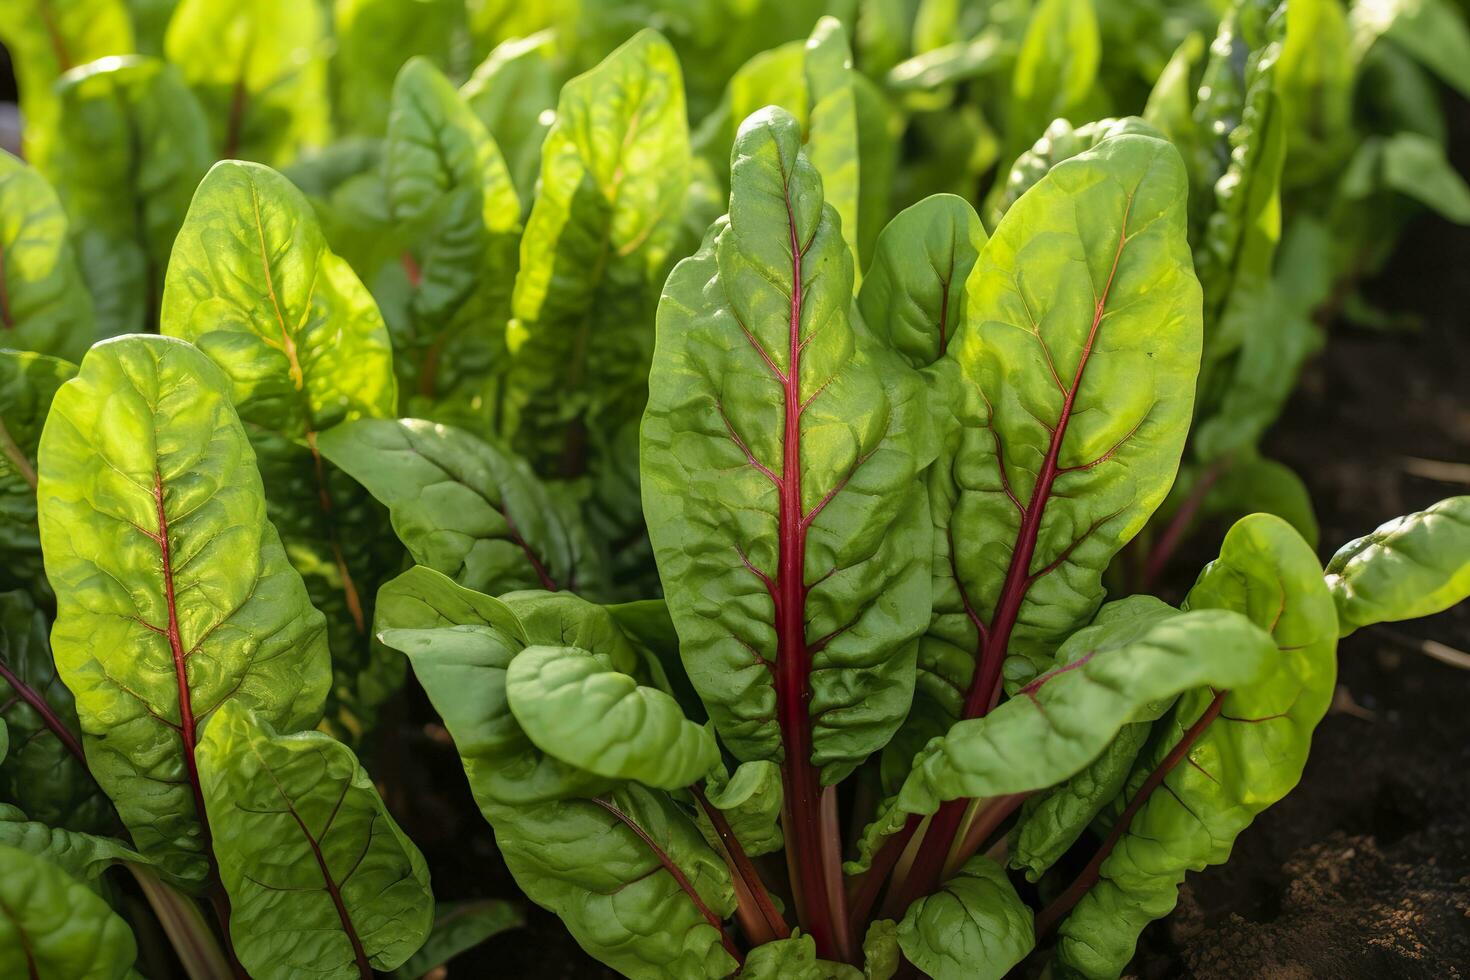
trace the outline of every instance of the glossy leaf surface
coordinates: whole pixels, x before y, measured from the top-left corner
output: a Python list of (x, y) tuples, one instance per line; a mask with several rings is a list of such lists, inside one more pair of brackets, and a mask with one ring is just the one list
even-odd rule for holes
[(79, 375), (58, 391), (41, 441), (39, 487), (41, 539), (58, 610), (51, 638), (58, 672), (74, 694), (92, 773), (114, 801), (138, 848), (174, 880), (198, 885), (211, 862), (194, 757), (199, 727), (223, 704), (236, 700), (286, 729), (309, 727), (319, 719), (330, 678), (322, 617), (312, 606), (269, 521), (253, 451), (230, 401), (227, 379), (208, 359), (184, 342), (160, 337), (125, 337), (97, 345), (85, 358)]

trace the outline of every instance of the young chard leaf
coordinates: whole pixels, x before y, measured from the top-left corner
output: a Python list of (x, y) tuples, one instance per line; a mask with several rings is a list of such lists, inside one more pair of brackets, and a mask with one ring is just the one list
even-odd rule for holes
[(212, 160), (203, 111), (173, 66), (147, 57), (104, 58), (67, 73), (56, 86), (62, 111), (53, 146), (39, 165), (57, 191), (68, 216), (79, 267), (94, 301), (99, 337), (154, 329), (168, 256), (196, 185)]
[(112, 808), (90, 775), (78, 737), (80, 730), (73, 696), (57, 674), (48, 639), (48, 621), (26, 591), (0, 593), (0, 701), (10, 706), (2, 713), (11, 740), (10, 751), (0, 761), (0, 798), (16, 803), (34, 819), (69, 831), (99, 831), (116, 823)]
[(176, 882), (198, 886), (210, 876), (212, 858), (195, 756), (200, 727), (220, 705), (237, 700), (287, 730), (316, 724), (330, 680), (322, 616), (311, 604), (265, 513), (265, 500), (251, 447), (230, 400), (228, 380), (207, 358), (185, 343), (170, 338), (134, 336), (103, 342), (88, 352), (78, 376), (58, 390), (41, 442), (38, 496), (41, 539), (58, 611), (51, 638), (58, 672), (74, 695), (92, 773), (114, 801), (138, 848)]
[(162, 330), (192, 342), (222, 368), (267, 480), (269, 511), (316, 604), (329, 613), (335, 673), (332, 713), (369, 719), (372, 709), (401, 682), (401, 661), (372, 652), (368, 632), (372, 589), (399, 552), (383, 532), (380, 513), (365, 491), (324, 464), (317, 443), (319, 433), (345, 420), (393, 414), (397, 395), (390, 338), (371, 296), (342, 259), (329, 250), (306, 198), (281, 175), (259, 164), (225, 161), (212, 168), (196, 192), (171, 258), (163, 298)]
[(204, 108), (213, 156), (219, 159), (249, 159), (276, 166), (287, 163), (303, 150), (325, 144), (330, 128), (324, 48), (325, 28), (321, 6), (311, 3), (281, 3), (276, 0), (239, 0), (223, 5), (207, 0), (181, 0), (170, 20), (163, 44), (168, 60), (181, 68), (182, 75)]
[(999, 980), (1031, 951), (1036, 943), (1031, 911), (1019, 898), (1001, 866), (983, 856), (972, 857), (939, 891), (912, 904), (898, 927), (898, 941), (906, 958), (934, 980)]
[(1369, 534), (1343, 545), (1327, 564), (1327, 583), (1337, 608), (1340, 636), (1346, 636), (1364, 626), (1432, 615), (1470, 597), (1470, 495), (1441, 500), (1425, 510), (1394, 519)]
[(633, 677), (611, 668), (605, 658), (576, 647), (537, 645), (521, 650), (510, 664), (505, 676), (506, 700), (518, 724), (539, 749), (575, 767), (610, 779), (633, 780), (654, 788), (673, 790), (690, 786), (719, 762), (719, 749), (710, 730), (686, 719), (676, 700), (661, 690), (639, 685)]
[(0, 582), (6, 587), (23, 587), (39, 595), (50, 595), (44, 576), (36, 516), (37, 451), (41, 433), (55, 391), (77, 371), (73, 364), (40, 354), (0, 349), (0, 554), (4, 560), (0, 568)]
[(26, 850), (0, 843), (0, 865), (6, 872), (0, 875), (0, 976), (41, 978), (62, 977), (78, 980), (119, 980), (132, 974), (137, 945), (128, 926), (98, 894), (53, 863)]
[(240, 961), (255, 976), (292, 976), (307, 973), (315, 977), (370, 980), (374, 970), (393, 970), (421, 946), (432, 925), (433, 902), (425, 859), (392, 819), (368, 776), (350, 750), (324, 733), (308, 731), (282, 735), (236, 700), (223, 707), (209, 725), (199, 746), (199, 769), (222, 879), (232, 902), (231, 932)]
[(519, 199), (528, 207), (533, 198), (541, 150), (557, 101), (556, 77), (554, 72), (555, 36), (551, 31), (509, 39), (495, 47), (460, 89), (460, 94), (485, 127), (503, 154)]
[[(848, 320), (852, 291), (851, 251), (842, 240), (836, 213), (822, 202), (820, 177), (801, 151), (795, 118), (775, 108), (756, 113), (743, 125), (733, 153), (730, 216), (716, 225), (698, 254), (678, 265), (665, 288), (642, 436), (644, 509), (685, 665), (729, 749), (741, 760), (781, 760), (785, 771), (788, 851), (819, 861), (821, 786), (833, 784), (886, 742), (909, 709), (915, 640), (928, 620), (928, 516), (921, 474), (935, 452), (922, 385), (915, 373)], [(819, 902), (821, 872), (807, 868), (806, 901)], [(833, 939), (809, 924), (821, 953)], [(811, 923), (830, 918), (813, 910)]]
[(91, 299), (84, 283), (68, 233), (68, 222), (55, 191), (37, 171), (0, 149), (0, 345), (52, 355), (76, 361), (97, 337)]
[(391, 220), (416, 230), (410, 248), (398, 259), (411, 291), (407, 323), (395, 324), (397, 365), (404, 390), (411, 393), (408, 410), (446, 421), (460, 418), (479, 421), (479, 429), (489, 429), (498, 415), (500, 378), (506, 362), (504, 326), (508, 319), (520, 237), (520, 205), (500, 151), (486, 129), (449, 82), (426, 58), (413, 58), (404, 65), (395, 83), (384, 158), (384, 176)]
[(1141, 928), (1172, 910), (1185, 872), (1226, 860), (1236, 837), (1258, 813), (1285, 795), (1299, 780), (1313, 730), (1330, 705), (1336, 679), (1336, 614), (1314, 553), (1284, 521), (1261, 513), (1238, 522), (1225, 537), (1219, 558), (1207, 566), (1186, 599), (1187, 616), (1234, 610), (1271, 634), (1270, 654), (1264, 669), (1244, 684), (1220, 680), (1182, 696), (1172, 712), (1158, 724), (1153, 744), (1140, 757), (1118, 802), (1128, 801), (1106, 841), (1070, 889), (1037, 919), (1041, 933), (1056, 923), (1056, 911), (1085, 891), (1059, 929), (1058, 962), (1086, 977), (1116, 977), (1131, 958)]
[(415, 419), (361, 419), (324, 432), (318, 443), (323, 456), (352, 476), (389, 509), (394, 529), (417, 563), (443, 573), (469, 589), (497, 594), (522, 588), (560, 589), (597, 583), (598, 578), (583, 533), (560, 513), (550, 494), (525, 463), (503, 449), (459, 429)]
[(520, 266), (514, 285), (506, 432), (514, 435), (514, 446), (540, 472), (572, 477), (600, 468), (587, 454), (609, 444), (617, 431), (635, 423), (646, 399), (646, 376), (654, 339), (647, 327), (672, 246), (680, 230), (680, 216), (689, 181), (690, 154), (682, 77), (677, 57), (661, 35), (646, 29), (610, 54), (600, 65), (566, 83), (543, 147), (540, 183), (521, 243)]

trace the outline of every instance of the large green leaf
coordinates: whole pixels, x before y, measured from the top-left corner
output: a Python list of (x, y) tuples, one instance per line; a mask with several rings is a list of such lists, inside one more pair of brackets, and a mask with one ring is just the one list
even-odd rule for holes
[(241, 963), (257, 977), (363, 978), (398, 967), (423, 944), (432, 923), (434, 906), (424, 857), (393, 820), (365, 771), (347, 747), (318, 731), (279, 734), (237, 701), (221, 709), (206, 730), (198, 752), (200, 777), (222, 878), (231, 902), (230, 932)]
[(1346, 636), (1364, 626), (1431, 615), (1470, 597), (1470, 495), (1442, 500), (1425, 510), (1391, 520), (1370, 533), (1341, 547), (1327, 564), (1327, 583), (1337, 608), (1340, 636)]
[(959, 722), (920, 750), (896, 799), (868, 829), (860, 849), (859, 868), (871, 854), (878, 836), (897, 832), (910, 814), (922, 816), (935, 812), (947, 800), (1011, 795), (1044, 789), (1072, 776), (1099, 756), (1125, 724), (1154, 717), (1176, 695), (1207, 684), (1225, 688), (1252, 683), (1268, 670), (1273, 646), (1269, 637), (1240, 614), (1215, 609), (1177, 615), (1152, 598), (1137, 596), (1104, 608), (1099, 624), (1074, 633), (1057, 651), (1058, 668), (1032, 681), (985, 716)]
[(202, 109), (173, 66), (148, 57), (106, 58), (70, 71), (57, 85), (61, 113), (54, 143), (39, 165), (57, 191), (68, 216), (78, 263), (94, 302), (98, 336), (110, 336), (154, 328), (169, 253), (195, 187), (212, 160)]
[(313, 601), (328, 614), (335, 672), (331, 715), (348, 715), (347, 725), (368, 724), (373, 708), (396, 688), (402, 676), (399, 658), (376, 655), (370, 647), (371, 595), (398, 552), (382, 525), (381, 512), (363, 489), (324, 464), (316, 443), (318, 433), (344, 420), (393, 414), (396, 400), (391, 342), (375, 303), (344, 260), (329, 250), (313, 213), (302, 194), (281, 175), (259, 164), (225, 161), (212, 168), (195, 195), (172, 255), (163, 297), (162, 332), (196, 343), (229, 376), (234, 404), (247, 425), (266, 480), (271, 519), (278, 524), (292, 563), (305, 578)]
[(220, 705), (237, 700), (284, 729), (309, 727), (319, 718), (330, 678), (323, 624), (269, 521), (253, 451), (232, 405), (227, 378), (190, 345), (170, 338), (134, 336), (103, 342), (88, 352), (78, 376), (58, 390), (41, 442), (38, 496), (41, 539), (58, 612), (51, 640), (59, 674), (75, 696), (91, 771), (114, 802), (139, 849), (178, 882), (200, 884), (212, 863), (193, 755), (199, 728)]
[(1006, 120), (1012, 150), (1009, 156), (1014, 156), (1054, 119), (1071, 116), (1093, 96), (1101, 57), (1102, 44), (1094, 0), (1042, 0), (1033, 9), (1017, 54), (1011, 84), (1011, 97)]
[(548, 491), (523, 462), (509, 452), (457, 428), (414, 419), (385, 420), (365, 419), (335, 427), (318, 441), (323, 455), (363, 484), (390, 511), (395, 531), (418, 563), (450, 576), (467, 588), (497, 594), (521, 588), (555, 589), (595, 586), (599, 577), (584, 534), (559, 511)]
[(971, 858), (940, 890), (911, 904), (898, 928), (898, 940), (906, 958), (934, 980), (1000, 980), (1029, 953), (1036, 943), (1031, 911), (1019, 898), (1001, 866), (981, 855)]
[(390, 217), (395, 223), (417, 229), (400, 263), (409, 281), (408, 322), (396, 326), (397, 367), (405, 390), (412, 393), (407, 409), (443, 420), (477, 418), (486, 429), (499, 412), (499, 381), (506, 359), (504, 328), (508, 320), (520, 232), (520, 204), (496, 142), (452, 85), (426, 58), (414, 58), (405, 64), (395, 81), (383, 167)]
[(133, 31), (127, 4), (121, 0), (0, 0), (0, 42), (5, 45), (20, 94), (20, 106), (25, 122), (23, 134), (26, 158), (39, 161), (47, 156), (61, 110), (55, 90), (56, 79), (73, 68), (106, 56), (128, 54), (134, 50)]
[(58, 866), (74, 878), (95, 888), (98, 880), (105, 871), (121, 862), (146, 863), (143, 857), (116, 839), (56, 828), (27, 817), (19, 808), (0, 803), (0, 845), (18, 848)]
[(1012, 691), (1052, 665), (1055, 646), (1091, 618), (1103, 596), (1102, 572), (1162, 501), (1173, 482), (1191, 413), (1201, 340), (1200, 295), (1185, 239), (1186, 176), (1177, 151), (1159, 138), (1127, 134), (1109, 137), (1055, 166), (1008, 210), (969, 274), (965, 329), (949, 350), (960, 375), (954, 407), (962, 429), (929, 480), (936, 535), (934, 620), (919, 650), (920, 686), (946, 720), (978, 716), (993, 703), (1002, 680)]
[(715, 171), (722, 186), (727, 182), (729, 157), (740, 127), (747, 117), (767, 105), (775, 105), (787, 110), (797, 119), (804, 132), (807, 126), (810, 104), (806, 71), (806, 42), (792, 41), (759, 53), (737, 69), (729, 78), (718, 106), (699, 126), (694, 136), (695, 146)]
[(961, 333), (966, 313), (966, 281), (988, 236), (973, 208), (962, 198), (947, 194), (931, 196), (897, 214), (878, 236), (871, 265), (859, 291), (857, 304), (869, 329), (888, 343), (915, 367), (926, 367), (945, 356), (950, 342)]
[(508, 667), (505, 680), (507, 702), (516, 720), (537, 748), (575, 767), (610, 779), (635, 780), (651, 787), (669, 790), (682, 789), (696, 782), (720, 760), (719, 748), (709, 730), (685, 718), (681, 708), (671, 695), (652, 687), (640, 686), (634, 677), (611, 668), (606, 658), (576, 647), (536, 645), (519, 652)]
[[(797, 121), (772, 108), (745, 121), (733, 155), (730, 217), (717, 224), (697, 255), (680, 263), (666, 284), (642, 437), (644, 508), (685, 664), (725, 743), (739, 760), (786, 758), (790, 766), (816, 765), (831, 784), (886, 742), (909, 708), (915, 638), (927, 622), (929, 533), (921, 474), (935, 450), (918, 375), (848, 320), (852, 291), (851, 253), (840, 237), (836, 213), (822, 203), (820, 178), (800, 150)], [(786, 699), (778, 701), (778, 677), (785, 678)]]
[(553, 60), (555, 52), (554, 35), (549, 31), (525, 37), (512, 38), (498, 45), (475, 70), (460, 90), (460, 94), (491, 135), (504, 157), (519, 198), (528, 206), (533, 197), (541, 150), (557, 102), (557, 88)]
[(75, 374), (75, 365), (51, 357), (27, 352), (0, 350), (0, 557), (0, 583), (7, 587), (24, 587), (42, 594), (49, 592), (44, 579), (36, 517), (36, 458), (41, 432), (56, 389)]
[(498, 847), (520, 888), (531, 900), (557, 914), (584, 950), (632, 980), (727, 977), (737, 966), (714, 924), (735, 911), (734, 889), (724, 862), (705, 842), (694, 825), (667, 796), (630, 783), (605, 798), (565, 800), (517, 807), (491, 806), (485, 812), (495, 830)]
[(15, 802), (34, 819), (65, 830), (94, 831), (109, 829), (115, 821), (112, 809), (74, 749), (51, 725), (58, 724), (75, 740), (80, 732), (73, 696), (57, 675), (48, 640), (48, 621), (25, 591), (0, 593), (0, 703), (6, 705), (0, 715), (8, 729), (10, 749), (0, 762), (0, 798)]
[(992, 226), (996, 225), (1022, 195), (1038, 183), (1056, 165), (1091, 149), (1107, 138), (1131, 134), (1160, 137), (1161, 133), (1151, 124), (1138, 117), (1126, 117), (1119, 119), (1101, 119), (1075, 128), (1065, 119), (1054, 120), (1036, 142), (1016, 159), (987, 217)]
[(407, 58), (422, 56), (440, 68), (448, 70), (455, 59), (465, 16), (463, 3), (456, 0), (337, 0), (332, 5), (332, 34), (336, 46), (330, 65), (334, 94), (332, 103), (340, 129), (354, 133), (383, 135), (388, 122), (395, 73)]
[(690, 154), (682, 78), (677, 57), (662, 36), (650, 30), (639, 34), (562, 89), (554, 122), (543, 144), (540, 182), (522, 241), (509, 340), (512, 351), (505, 430), (539, 472), (575, 476), (600, 467), (587, 456), (606, 448), (617, 431), (636, 420), (645, 403), (647, 370), (653, 347), (652, 313), (674, 241), (689, 180)]
[(95, 338), (96, 329), (91, 303), (68, 234), (68, 222), (55, 192), (40, 174), (7, 152), (0, 151), (0, 272), (0, 345), (78, 360)]
[(137, 949), (131, 931), (99, 895), (48, 860), (16, 847), (0, 844), (0, 934), (0, 975), (41, 980), (120, 980), (131, 973)]
[[(1100, 877), (1059, 927), (1058, 961), (1086, 977), (1117, 977), (1131, 958), (1141, 928), (1172, 910), (1186, 872), (1228, 859), (1235, 837), (1264, 809), (1283, 797), (1299, 780), (1313, 729), (1327, 711), (1336, 685), (1336, 615), (1313, 550), (1282, 520), (1261, 513), (1239, 521), (1226, 537), (1219, 558), (1205, 569), (1186, 599), (1187, 617), (1233, 610), (1248, 617), (1274, 640), (1265, 668), (1243, 684), (1221, 678), (1182, 696), (1171, 713), (1158, 724), (1151, 745), (1138, 759), (1122, 799), (1132, 800), (1197, 721), (1207, 724), (1187, 751), (1187, 764), (1175, 764), (1163, 778), (1164, 791), (1155, 790), (1145, 799), (1100, 867)], [(1226, 692), (1213, 722), (1204, 719), (1219, 691)]]
[(325, 54), (325, 23), (320, 5), (312, 3), (281, 3), (276, 0), (240, 0), (222, 5), (211, 0), (181, 0), (170, 20), (163, 44), (168, 60), (180, 67), (183, 77), (204, 107), (214, 157), (250, 159), (276, 166), (290, 162), (302, 150), (321, 146), (328, 138), (330, 125)]

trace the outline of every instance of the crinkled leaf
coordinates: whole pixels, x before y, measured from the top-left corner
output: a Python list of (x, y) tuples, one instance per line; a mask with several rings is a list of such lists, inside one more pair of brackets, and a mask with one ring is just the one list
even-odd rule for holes
[(931, 196), (897, 214), (878, 236), (872, 263), (859, 291), (857, 304), (869, 329), (885, 340), (915, 368), (930, 365), (945, 355), (951, 340), (961, 332), (966, 312), (965, 283), (987, 236), (974, 209), (963, 198), (947, 194)]
[(1445, 499), (1422, 511), (1400, 517), (1381, 525), (1378, 529), (1341, 547), (1327, 564), (1327, 583), (1337, 608), (1340, 636), (1346, 636), (1364, 626), (1431, 615), (1470, 597), (1470, 495)]
[(788, 938), (765, 943), (751, 950), (739, 975), (742, 980), (858, 980), (864, 975), (849, 965), (817, 959), (814, 938), (798, 931)]
[[(10, 736), (10, 751), (0, 761), (0, 798), (15, 802), (34, 819), (51, 826), (76, 831), (98, 831), (109, 827), (116, 821), (111, 808), (82, 761), (78, 759), (31, 703), (19, 696), (6, 675), (0, 673), (0, 701), (9, 705), (2, 715)], [(43, 701), (55, 720), (74, 736), (81, 735), (73, 696), (57, 674), (48, 637), (49, 623), (27, 592), (0, 593), (0, 667)]]
[(12, 977), (63, 978), (70, 980), (120, 980), (131, 973), (137, 949), (131, 930), (94, 891), (51, 862), (18, 848), (0, 843), (0, 943), (0, 975)]
[(146, 859), (114, 838), (56, 828), (27, 817), (19, 808), (0, 803), (0, 846), (14, 847), (41, 858), (59, 867), (72, 877), (95, 888), (97, 879), (109, 868), (121, 862), (146, 863)]
[(880, 919), (872, 922), (869, 926), (863, 942), (864, 965), (863, 974), (865, 980), (891, 980), (897, 974), (902, 961), (898, 938), (897, 923), (889, 919)]
[[(909, 709), (915, 637), (927, 623), (929, 534), (921, 472), (935, 452), (918, 375), (849, 322), (852, 262), (833, 211), (822, 204), (820, 179), (800, 149), (797, 121), (777, 108), (747, 119), (733, 154), (731, 215), (715, 226), (699, 253), (674, 269), (660, 306), (657, 345), (642, 433), (644, 509), (685, 664), (725, 743), (741, 761), (807, 754), (832, 783), (885, 743)], [(811, 700), (778, 706), (776, 675), (795, 679), (789, 690), (808, 689)]]
[[(740, 764), (732, 775), (726, 776), (723, 766), (717, 767), (708, 775), (704, 790), (707, 801), (721, 812), (747, 855), (756, 856), (777, 851), (783, 846), (784, 839), (779, 823), (782, 808), (783, 794), (780, 769), (774, 762), (761, 760)], [(696, 814), (700, 826), (711, 846), (716, 846), (718, 835), (701, 808)]]
[(1313, 730), (1328, 709), (1335, 686), (1336, 615), (1314, 553), (1293, 529), (1278, 518), (1260, 514), (1239, 521), (1223, 541), (1219, 558), (1205, 569), (1186, 599), (1186, 617), (1232, 609), (1270, 633), (1273, 641), (1265, 667), (1244, 683), (1219, 679), (1182, 696), (1171, 713), (1158, 724), (1151, 746), (1139, 757), (1122, 799), (1130, 799), (1207, 709), (1218, 691), (1226, 691), (1219, 713), (1188, 750), (1187, 760), (1169, 769), (1162, 786), (1147, 798), (1101, 866), (1100, 877), (1058, 928), (1058, 960), (1067, 967), (1087, 977), (1116, 977), (1130, 961), (1141, 928), (1172, 910), (1186, 872), (1226, 860), (1235, 838), (1258, 813), (1285, 795), (1299, 780)]
[(4, 299), (0, 306), (0, 345), (78, 360), (95, 338), (96, 327), (91, 303), (68, 234), (68, 222), (57, 196), (45, 178), (9, 153), (0, 150), (0, 268), (0, 286)]
[(550, 31), (509, 39), (496, 46), (461, 88), (460, 94), (491, 135), (504, 157), (520, 201), (528, 206), (533, 197), (541, 150), (557, 101), (556, 79), (552, 60), (555, 53), (554, 35)]
[(204, 107), (214, 157), (254, 160), (277, 167), (289, 162), (305, 149), (317, 147), (327, 142), (330, 126), (325, 53), (325, 26), (322, 6), (312, 3), (282, 3), (277, 0), (237, 0), (223, 5), (210, 0), (181, 0), (169, 22), (163, 45), (169, 62), (180, 66), (183, 77)]
[(417, 562), (447, 575), (466, 588), (497, 594), (521, 588), (553, 589), (595, 584), (598, 578), (581, 528), (569, 526), (551, 502), (550, 494), (525, 463), (505, 450), (456, 428), (415, 419), (362, 419), (323, 433), (318, 444), (324, 456), (359, 482), (390, 510), (394, 529)]
[(230, 931), (239, 961), (255, 976), (303, 975), (346, 980), (367, 975), (367, 967), (392, 971), (423, 945), (432, 924), (433, 902), (425, 860), (389, 814), (370, 779), (349, 748), (321, 732), (305, 731), (282, 735), (238, 702), (231, 702), (212, 719), (198, 748), (199, 769), (222, 879), (231, 901)]
[(866, 831), (860, 850), (865, 863), (879, 836), (896, 832), (910, 814), (925, 815), (935, 812), (943, 801), (1033, 792), (1067, 779), (1097, 758), (1126, 723), (1157, 716), (1159, 703), (1204, 684), (1225, 688), (1251, 683), (1268, 669), (1273, 647), (1268, 636), (1239, 614), (1216, 610), (1177, 615), (1157, 600), (1137, 595), (1105, 609), (1098, 624), (1075, 633), (1057, 651), (1058, 668), (1037, 678), (983, 717), (957, 722), (944, 736), (934, 739), (914, 758), (913, 769), (894, 802)]
[(398, 980), (419, 980), (437, 967), (444, 966), (455, 957), (502, 932), (524, 926), (524, 915), (516, 904), (500, 899), (476, 900), (438, 903), (435, 907), (435, 916), (431, 931), (423, 947), (399, 967), (392, 975)]
[(78, 264), (93, 299), (99, 337), (154, 329), (170, 251), (194, 189), (212, 161), (203, 111), (174, 66), (148, 57), (106, 58), (70, 71), (57, 85), (61, 113), (54, 143), (40, 167), (56, 189), (68, 216)]
[(291, 562), (306, 580), (313, 601), (329, 614), (335, 677), (330, 715), (352, 728), (370, 724), (373, 710), (401, 682), (400, 660), (372, 652), (368, 631), (372, 592), (399, 552), (382, 527), (381, 512), (359, 486), (323, 464), (316, 442), (318, 433), (344, 420), (392, 414), (397, 400), (390, 339), (375, 303), (344, 260), (332, 253), (304, 196), (283, 176), (259, 164), (225, 161), (211, 169), (196, 194), (170, 260), (162, 307), (162, 332), (196, 343), (230, 378), (232, 398), (249, 431), (265, 480), (271, 519), (278, 525)]
[(689, 182), (690, 154), (682, 78), (677, 57), (662, 36), (647, 29), (614, 51), (599, 66), (567, 83), (560, 95), (555, 122), (545, 138), (537, 196), (526, 225), (514, 289), (510, 345), (512, 349), (505, 430), (537, 470), (575, 476), (600, 467), (587, 457), (638, 417), (646, 397), (646, 377), (653, 346), (651, 315), (680, 226), (680, 212)]
[[(520, 888), (533, 901), (559, 916), (583, 950), (632, 980), (663, 980), (668, 977), (722, 979), (735, 971), (736, 962), (722, 946), (720, 934), (691, 897), (691, 891), (717, 921), (734, 913), (734, 889), (724, 862), (702, 839), (696, 827), (667, 796), (630, 783), (605, 798), (605, 806), (589, 799), (572, 799), (514, 807), (492, 805), (486, 808), (501, 854)], [(659, 852), (680, 872), (681, 883), (660, 859)], [(628, 825), (636, 825), (649, 839), (645, 840)]]
[(519, 652), (508, 667), (505, 681), (507, 701), (516, 720), (536, 747), (580, 769), (611, 779), (636, 781), (655, 788), (678, 790), (695, 782), (719, 760), (719, 749), (710, 731), (686, 719), (676, 701), (660, 689), (639, 685), (633, 677), (610, 668), (604, 659), (577, 647), (536, 645)]
[(1102, 119), (1075, 128), (1065, 119), (1053, 120), (1036, 142), (1016, 159), (1006, 179), (1004, 186), (989, 214), (990, 223), (995, 226), (1022, 195), (1042, 180), (1054, 166), (1093, 148), (1109, 137), (1131, 134), (1160, 137), (1161, 133), (1150, 123), (1137, 117), (1127, 117), (1120, 119)]
[(36, 457), (42, 429), (56, 389), (75, 374), (75, 365), (41, 354), (0, 349), (0, 557), (0, 582), (6, 587), (23, 587), (47, 595), (36, 518)]
[(323, 624), (266, 517), (265, 500), (252, 449), (229, 398), (229, 382), (209, 360), (188, 344), (170, 338), (133, 336), (93, 346), (76, 377), (58, 391), (41, 441), (38, 497), (41, 539), (58, 612), (51, 640), (59, 674), (75, 696), (91, 771), (116, 805), (138, 848), (178, 882), (199, 884), (209, 869), (208, 833), (201, 814), (193, 750), (199, 726), (221, 705), (236, 700), (285, 730), (312, 726), (320, 716), (330, 678)]
[(384, 176), (390, 216), (396, 224), (412, 228), (408, 247), (398, 261), (410, 289), (406, 321), (393, 323), (398, 371), (412, 411), (431, 413), (435, 418), (477, 420), (486, 429), (499, 412), (499, 381), (506, 359), (504, 327), (508, 319), (520, 237), (520, 203), (496, 143), (450, 82), (426, 58), (409, 59), (395, 80), (384, 160)]
[(1185, 237), (1185, 173), (1176, 149), (1158, 138), (1127, 133), (1103, 139), (1090, 149), (1056, 165), (1011, 207), (982, 251), (967, 282), (966, 328), (950, 349), (960, 377), (954, 405), (962, 430), (930, 477), (931, 504), (936, 532), (934, 620), (919, 651), (920, 685), (947, 719), (982, 713), (1003, 675), (1011, 690), (1052, 666), (1055, 646), (1092, 617), (1103, 597), (1102, 574), (1115, 554), (1138, 532), (1173, 484), (1191, 412), (1201, 339), (1200, 296)]
[(906, 958), (934, 980), (999, 980), (1031, 951), (1036, 943), (1032, 912), (1016, 893), (1002, 867), (984, 856), (975, 856), (936, 892), (911, 904), (898, 927), (898, 941)]

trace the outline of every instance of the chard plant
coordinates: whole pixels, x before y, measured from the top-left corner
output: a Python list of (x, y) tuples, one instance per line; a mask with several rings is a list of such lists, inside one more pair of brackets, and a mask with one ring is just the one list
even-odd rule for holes
[[(1448, 163), (1431, 78), (1466, 92), (1470, 33), (1443, 0), (1344, 7), (1336, 0), (1156, 6), (1079, 0), (997, 5), (857, 3), (830, 17), (825, 2), (511, 4), (342, 0), (329, 4), (0, 0), (0, 32), (20, 82), (24, 159), (0, 156), (0, 976), (250, 978), (420, 976), (524, 918), (504, 899), (435, 900), (409, 783), (414, 685), (438, 713), (514, 883), (595, 958), (628, 977), (1001, 977), (1014, 969), (1106, 978), (1125, 972), (1143, 927), (1172, 910), (1186, 874), (1223, 861), (1254, 816), (1293, 789), (1335, 688), (1337, 639), (1375, 623), (1432, 615), (1470, 595), (1470, 496), (1395, 519), (1318, 563), (1315, 521), (1302, 482), (1258, 447), (1332, 318), (1375, 319), (1353, 292), (1419, 206), (1470, 220), (1470, 192)], [(1179, 544), (1209, 519), (1232, 526), (1175, 604)]]

